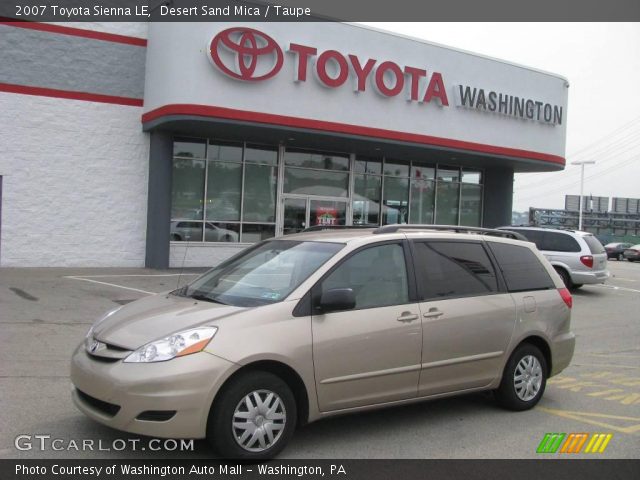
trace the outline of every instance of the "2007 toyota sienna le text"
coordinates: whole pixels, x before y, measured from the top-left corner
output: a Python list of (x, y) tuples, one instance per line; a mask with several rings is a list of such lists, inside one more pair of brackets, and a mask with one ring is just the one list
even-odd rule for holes
[(251, 460), (269, 459), (281, 451), (292, 436), (296, 426), (333, 415), (476, 391), (493, 390), (500, 405), (513, 410), (531, 409), (542, 397), (547, 379), (567, 367), (573, 355), (575, 338), (570, 329), (571, 296), (555, 271), (532, 243), (495, 236), (506, 233), (479, 229), (462, 232), (394, 225), (372, 229), (348, 229), (296, 234), (259, 243), (214, 268), (183, 288), (127, 304), (96, 322), (72, 357), (73, 402), (89, 417), (120, 430), (157, 437), (208, 438), (220, 455)]

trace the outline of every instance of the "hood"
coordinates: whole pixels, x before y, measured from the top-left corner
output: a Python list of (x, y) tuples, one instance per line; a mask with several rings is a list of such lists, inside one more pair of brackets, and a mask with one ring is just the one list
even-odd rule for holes
[(157, 294), (136, 301), (126, 305), (93, 326), (93, 337), (101, 342), (130, 350), (134, 350), (152, 341), (166, 337), (176, 332), (203, 325), (215, 325), (217, 320), (228, 317), (247, 310), (247, 308), (231, 306), (202, 301), (197, 301), (190, 298), (164, 294)]

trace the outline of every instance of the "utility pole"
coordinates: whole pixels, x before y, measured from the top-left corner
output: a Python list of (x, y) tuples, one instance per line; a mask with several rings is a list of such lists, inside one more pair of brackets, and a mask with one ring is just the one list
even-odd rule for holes
[(579, 204), (579, 221), (578, 230), (582, 231), (583, 219), (583, 203), (584, 181), (584, 177), (585, 165), (596, 164), (595, 160), (587, 160), (581, 161), (572, 162), (572, 165), (580, 165), (581, 167), (580, 195)]

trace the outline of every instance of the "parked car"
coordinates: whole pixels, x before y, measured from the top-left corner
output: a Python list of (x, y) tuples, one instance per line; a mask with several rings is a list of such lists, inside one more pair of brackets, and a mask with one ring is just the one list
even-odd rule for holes
[(553, 268), (532, 243), (494, 236), (393, 225), (372, 229), (346, 229), (296, 234), (255, 244), (176, 291), (148, 296), (110, 312), (92, 326), (84, 342), (74, 351), (71, 363), (72, 396), (77, 407), (89, 417), (117, 429), (155, 437), (208, 438), (222, 456), (254, 461), (271, 458), (283, 450), (298, 425), (341, 414), (485, 390), (493, 391), (499, 404), (516, 412), (534, 407), (543, 395), (547, 379), (567, 368), (573, 356), (575, 337), (570, 328), (572, 297)]
[(609, 243), (604, 246), (607, 254), (608, 259), (614, 258), (619, 261), (622, 261), (624, 258), (624, 253), (625, 249), (631, 248), (633, 244), (627, 243), (622, 243), (618, 242), (616, 243)]
[[(203, 222), (193, 221), (177, 221), (171, 223), (171, 241), (193, 241), (202, 242), (202, 234)], [(238, 242), (239, 234), (233, 230), (222, 228), (214, 223), (210, 222), (204, 222), (205, 232), (204, 241), (211, 242)]]
[(640, 261), (640, 244), (638, 244), (625, 249), (624, 254), (624, 258), (631, 262)]
[(604, 247), (594, 235), (587, 232), (568, 230), (562, 230), (534, 227), (509, 226), (499, 228), (521, 233), (530, 241), (536, 244), (537, 248), (544, 254), (569, 289), (578, 289), (584, 284), (603, 284), (611, 276), (607, 268), (607, 254)]

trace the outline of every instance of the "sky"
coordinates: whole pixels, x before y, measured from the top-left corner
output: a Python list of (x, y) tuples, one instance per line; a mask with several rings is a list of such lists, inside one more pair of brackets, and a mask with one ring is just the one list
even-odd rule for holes
[(562, 75), (570, 81), (567, 121), (566, 169), (560, 172), (515, 174), (513, 209), (517, 211), (527, 211), (529, 207), (546, 208), (564, 208), (564, 195), (569, 194), (580, 195), (580, 166), (570, 164), (574, 161), (597, 161), (592, 165), (585, 165), (584, 195), (640, 198), (640, 23), (405, 23), (365, 23), (374, 27), (494, 57)]

